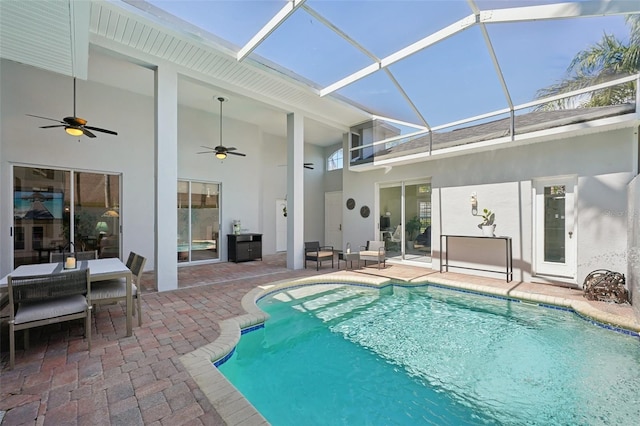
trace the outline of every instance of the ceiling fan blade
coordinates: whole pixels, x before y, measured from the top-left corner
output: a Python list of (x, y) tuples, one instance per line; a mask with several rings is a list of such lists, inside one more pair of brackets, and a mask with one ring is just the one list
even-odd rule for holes
[(234, 151), (238, 149), (235, 147), (227, 147), (226, 150), (229, 151)]
[(96, 138), (96, 135), (91, 132), (85, 127), (83, 130), (84, 135), (85, 135), (91, 138)]
[(63, 124), (59, 124), (59, 125), (40, 126), (40, 128), (54, 128), (61, 127), (65, 127), (67, 126)]
[(114, 131), (99, 128), (90, 126), (84, 126), (85, 129), (89, 129), (91, 130), (109, 134), (114, 135), (118, 135), (118, 133)]
[(202, 152), (197, 152), (197, 154), (215, 154), (215, 151), (204, 151)]
[(304, 164), (304, 166), (303, 167), (307, 169), (313, 170), (314, 168), (312, 164)]
[(210, 147), (206, 146), (200, 146), (203, 148), (208, 149), (214, 151), (215, 151), (215, 148)]
[(55, 121), (61, 123), (65, 124), (64, 123), (64, 122), (60, 120), (50, 118), (41, 116), (34, 115), (30, 114), (25, 114), (28, 116), (44, 119), (52, 121)]
[(227, 150), (227, 154), (239, 156), (241, 156), (245, 157), (247, 155), (242, 153), (236, 152), (228, 152)]

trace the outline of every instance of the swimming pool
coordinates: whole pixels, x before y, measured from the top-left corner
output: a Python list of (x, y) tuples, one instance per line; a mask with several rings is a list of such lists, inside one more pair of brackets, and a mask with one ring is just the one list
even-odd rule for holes
[(381, 290), (361, 287), (324, 285), (288, 290), (263, 298), (258, 305), (271, 316), (264, 328), (244, 335), (231, 358), (218, 368), (273, 425), (379, 424), (413, 425), (418, 424), (635, 424), (640, 415), (640, 343), (638, 339), (595, 327), (571, 312), (552, 310), (513, 301), (500, 300), (427, 286), (413, 289), (393, 285)]

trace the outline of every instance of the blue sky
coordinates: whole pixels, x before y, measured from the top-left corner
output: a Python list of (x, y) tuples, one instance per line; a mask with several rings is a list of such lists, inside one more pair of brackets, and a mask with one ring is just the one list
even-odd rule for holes
[[(431, 126), (437, 125), (507, 107), (507, 103), (479, 27), (474, 26), (389, 67), (390, 71)], [(599, 41), (605, 32), (626, 40), (628, 33), (622, 16), (487, 25), (487, 29), (512, 99), (515, 105), (533, 100), (536, 91), (561, 79), (575, 53)], [(471, 10), (465, 0), (380, 1), (370, 0), (351, 1), (308, 0), (306, 4), (362, 45), (374, 55), (381, 58), (471, 14)], [(304, 10), (298, 10), (254, 52), (324, 87), (372, 63), (371, 59), (342, 39)], [(152, 4), (238, 46), (242, 46), (284, 5), (284, 1), (152, 0)], [(411, 122), (419, 122), (418, 118), (392, 82), (384, 72), (378, 72), (337, 92), (383, 115)], [(477, 0), (480, 10), (558, 2), (545, 0), (524, 1), (520, 0), (487, 1)]]

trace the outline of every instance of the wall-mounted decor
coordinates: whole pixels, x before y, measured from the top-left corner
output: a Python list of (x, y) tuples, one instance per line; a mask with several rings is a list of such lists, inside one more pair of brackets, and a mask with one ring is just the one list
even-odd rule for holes
[(370, 210), (368, 206), (364, 206), (360, 209), (360, 213), (363, 218), (367, 218), (369, 216), (370, 212)]
[(346, 206), (349, 210), (353, 210), (355, 206), (355, 200), (353, 198), (349, 198), (346, 202)]

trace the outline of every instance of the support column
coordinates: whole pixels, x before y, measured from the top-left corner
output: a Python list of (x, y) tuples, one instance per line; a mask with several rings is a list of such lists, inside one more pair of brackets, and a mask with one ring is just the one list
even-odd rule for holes
[(303, 171), (304, 155), (304, 117), (298, 113), (289, 113), (287, 117), (287, 219), (287, 269), (302, 269), (304, 265), (304, 175)]
[(177, 240), (177, 209), (176, 202), (178, 171), (177, 159), (178, 155), (177, 142), (177, 114), (178, 102), (177, 98), (178, 82), (176, 70), (166, 66), (158, 66), (155, 75), (155, 182), (156, 197), (155, 202), (155, 259), (156, 279), (158, 291), (166, 291), (178, 288), (177, 260), (176, 250)]

